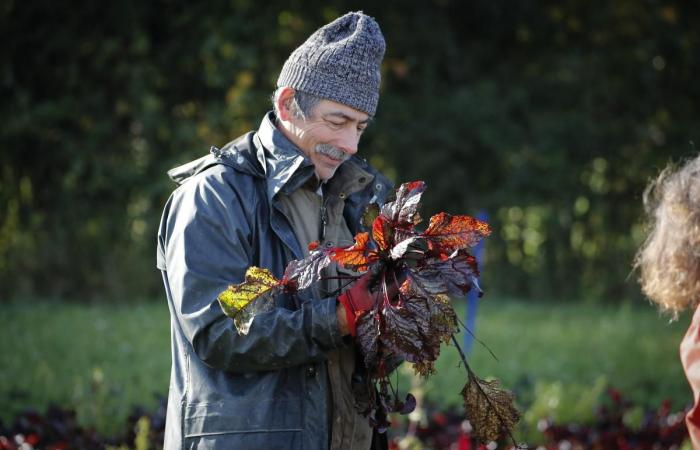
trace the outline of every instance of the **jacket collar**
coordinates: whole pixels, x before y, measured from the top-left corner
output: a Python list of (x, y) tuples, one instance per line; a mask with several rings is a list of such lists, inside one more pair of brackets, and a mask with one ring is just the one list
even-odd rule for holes
[[(281, 191), (288, 193), (293, 191), (306, 182), (314, 173), (314, 166), (310, 159), (305, 156), (298, 147), (289, 140), (276, 126), (274, 113), (270, 111), (265, 115), (255, 136), (256, 143), (258, 147), (258, 157), (263, 163), (267, 181), (268, 195), (270, 199)], [(259, 155), (262, 150), (263, 155)]]

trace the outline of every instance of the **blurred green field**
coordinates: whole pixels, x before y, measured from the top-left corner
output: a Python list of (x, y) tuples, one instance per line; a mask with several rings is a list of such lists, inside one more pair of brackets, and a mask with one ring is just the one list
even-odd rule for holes
[(132, 405), (155, 407), (158, 394), (165, 395), (168, 389), (170, 360), (169, 341), (169, 317), (166, 302), (150, 302), (88, 305), (84, 304), (27, 300), (3, 305), (0, 309), (0, 382), (1, 419), (7, 420), (26, 407), (42, 411), (52, 402), (76, 409), (80, 423), (96, 426), (99, 431), (109, 435), (121, 431)]
[[(539, 303), (491, 298), (481, 300), (478, 312), (475, 334), (496, 355), (497, 360), (476, 341), (467, 361), (480, 378), (499, 378), (505, 387), (516, 392), (518, 407), (524, 412), (521, 427), (531, 437), (539, 419), (548, 417), (558, 422), (592, 422), (598, 405), (607, 401), (607, 388), (614, 388), (635, 405), (630, 416), (630, 427), (641, 419), (642, 409), (657, 409), (664, 400), (670, 400), (673, 410), (679, 411), (691, 404), (692, 396), (679, 360), (678, 347), (690, 320), (687, 314), (672, 323), (648, 304), (609, 306), (578, 303)], [(421, 385), (425, 396), (444, 405), (457, 404), (461, 401), (459, 394), (467, 378), (455, 347), (444, 346), (436, 367), (437, 374)], [(413, 371), (404, 366), (401, 371), (404, 376)], [(463, 308), (458, 306), (459, 314), (463, 316)]]
[[(675, 409), (680, 410), (692, 400), (678, 358), (678, 344), (688, 324), (688, 315), (672, 323), (648, 305), (622, 306), (540, 303), (490, 298), (481, 301), (475, 333), (498, 357), (498, 362), (477, 342), (468, 361), (479, 376), (500, 378), (505, 386), (517, 392), (519, 404), (525, 413), (524, 425), (528, 426), (547, 415), (559, 420), (588, 421), (608, 385), (619, 389), (625, 397), (644, 407), (658, 407), (663, 399), (670, 399)], [(157, 395), (167, 394), (170, 367), (168, 312), (165, 302), (87, 305), (81, 304), (27, 300), (1, 305), (0, 314), (0, 418), (6, 422), (20, 411), (29, 408), (43, 411), (50, 402), (76, 408), (81, 423), (95, 426), (102, 434), (118, 432), (132, 406), (156, 407)], [(437, 373), (426, 382), (410, 379), (410, 367), (401, 368), (400, 389), (405, 392), (413, 382), (427, 398), (445, 405), (459, 403), (459, 393), (466, 379), (455, 348), (445, 346), (437, 366)]]

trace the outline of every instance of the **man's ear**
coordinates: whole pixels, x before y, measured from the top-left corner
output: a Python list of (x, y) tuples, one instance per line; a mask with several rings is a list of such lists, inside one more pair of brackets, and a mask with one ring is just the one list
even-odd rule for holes
[(291, 120), (294, 116), (291, 105), (294, 98), (295, 91), (292, 87), (284, 87), (280, 88), (276, 100), (276, 104), (279, 115), (278, 119), (286, 122)]

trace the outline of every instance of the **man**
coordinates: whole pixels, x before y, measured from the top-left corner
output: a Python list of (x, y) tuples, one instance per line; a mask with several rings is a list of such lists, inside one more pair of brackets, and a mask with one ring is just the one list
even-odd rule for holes
[(367, 383), (361, 364), (357, 364), (353, 342), (355, 316), (373, 307), (377, 295), (369, 289), (366, 275), (340, 296), (339, 268), (331, 266), (322, 285), (294, 295), (279, 295), (272, 311), (255, 316), (247, 334), (239, 334), (232, 320), (224, 315), (216, 298), (229, 284), (241, 282), (248, 266), (265, 267), (280, 277), (289, 261), (305, 257), (309, 243), (316, 240), (328, 247), (351, 245), (367, 203), (384, 201), (390, 183), (356, 155), (361, 135), (375, 113), (379, 95), (380, 67), (386, 45), (376, 21), (360, 12), (349, 13), (319, 29), (289, 57), (281, 71), (273, 98), (273, 111), (265, 116), (257, 132), (250, 132), (203, 158), (168, 172), (180, 185), (165, 206), (158, 237), (158, 265), (162, 273), (171, 315), (172, 367), (164, 448), (268, 449), (370, 449), (379, 444), (366, 419), (354, 407)]

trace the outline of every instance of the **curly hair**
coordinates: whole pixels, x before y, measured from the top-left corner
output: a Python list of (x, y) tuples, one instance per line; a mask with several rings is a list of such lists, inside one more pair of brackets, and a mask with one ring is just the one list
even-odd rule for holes
[(684, 310), (697, 307), (700, 299), (700, 154), (679, 167), (671, 165), (662, 171), (658, 178), (649, 184), (644, 193), (644, 204), (650, 229), (648, 237), (637, 253), (634, 266), (640, 269), (640, 284), (645, 295), (652, 301), (658, 304), (661, 310), (676, 314)]

